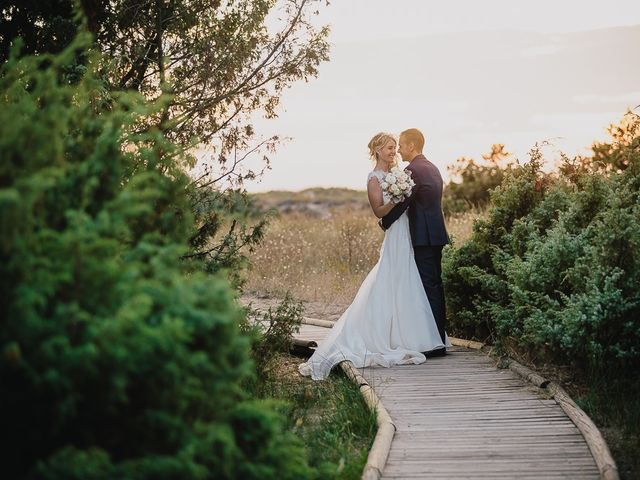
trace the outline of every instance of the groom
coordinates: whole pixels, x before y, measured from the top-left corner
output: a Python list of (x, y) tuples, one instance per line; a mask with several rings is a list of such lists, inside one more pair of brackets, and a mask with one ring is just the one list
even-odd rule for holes
[[(379, 222), (384, 231), (389, 228), (407, 208), (411, 236), (416, 264), (443, 343), (445, 344), (445, 328), (446, 318), (444, 293), (441, 275), (441, 259), (443, 247), (449, 242), (442, 210), (443, 181), (440, 173), (436, 166), (421, 153), (425, 143), (423, 134), (418, 129), (410, 129), (402, 132), (399, 139), (399, 152), (403, 160), (410, 163), (406, 168), (410, 173), (415, 185), (409, 198), (398, 204), (385, 216)], [(429, 356), (445, 355), (446, 349), (442, 348), (434, 351)]]

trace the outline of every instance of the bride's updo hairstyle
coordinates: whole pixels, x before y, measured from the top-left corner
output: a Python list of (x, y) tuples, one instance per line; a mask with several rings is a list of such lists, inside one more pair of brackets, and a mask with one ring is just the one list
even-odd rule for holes
[(377, 151), (381, 149), (391, 141), (397, 144), (397, 142), (394, 136), (388, 133), (380, 132), (375, 135), (368, 143), (369, 153), (372, 160), (375, 161), (377, 160)]

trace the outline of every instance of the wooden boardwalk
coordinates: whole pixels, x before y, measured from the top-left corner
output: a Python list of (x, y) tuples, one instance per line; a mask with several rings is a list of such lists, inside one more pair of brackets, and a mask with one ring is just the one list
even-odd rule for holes
[[(510, 370), (497, 369), (493, 361), (480, 352), (455, 346), (447, 356), (429, 359), (423, 365), (411, 365), (388, 368), (369, 367), (359, 370), (373, 388), (393, 420), (396, 430), (382, 478), (397, 479), (470, 479), (475, 478), (516, 479), (599, 479), (599, 471), (582, 434), (555, 401), (544, 397), (541, 391), (527, 383)], [(329, 329), (304, 324), (297, 337), (321, 343)]]

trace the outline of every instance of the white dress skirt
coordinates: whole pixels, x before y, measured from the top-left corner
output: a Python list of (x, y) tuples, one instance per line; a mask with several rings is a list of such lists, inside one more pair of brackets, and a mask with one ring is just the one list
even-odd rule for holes
[[(299, 366), (299, 372), (316, 380), (325, 379), (336, 364), (348, 360), (359, 368), (375, 365), (385, 367), (401, 364), (419, 364), (426, 361), (425, 352), (444, 347), (415, 262), (406, 210), (385, 233), (378, 262), (368, 274), (358, 291), (352, 303), (342, 315), (308, 361)], [(380, 181), (385, 172), (373, 171), (368, 177), (375, 176)]]

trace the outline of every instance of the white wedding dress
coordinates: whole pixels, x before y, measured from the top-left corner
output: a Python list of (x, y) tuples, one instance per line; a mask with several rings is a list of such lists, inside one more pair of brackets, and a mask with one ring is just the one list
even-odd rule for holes
[[(364, 280), (352, 303), (342, 315), (308, 361), (299, 366), (300, 374), (310, 376), (315, 380), (325, 379), (336, 364), (346, 360), (350, 361), (358, 368), (376, 365), (386, 367), (401, 364), (419, 364), (425, 362), (426, 357), (421, 353), (444, 347), (415, 263), (406, 210), (386, 232), (380, 252), (380, 258)], [(374, 175), (380, 182), (385, 173), (381, 171), (375, 170), (369, 173), (367, 182)], [(385, 204), (390, 200), (385, 196)]]

